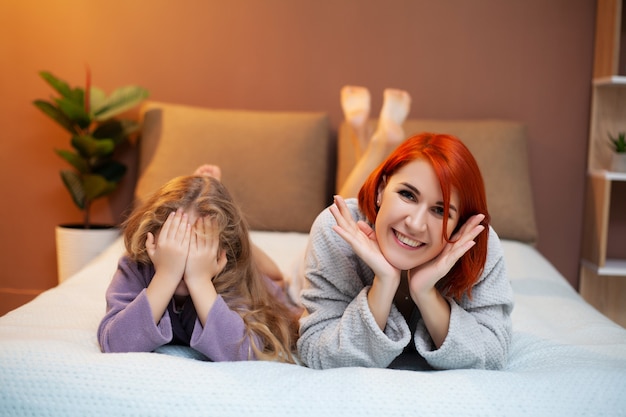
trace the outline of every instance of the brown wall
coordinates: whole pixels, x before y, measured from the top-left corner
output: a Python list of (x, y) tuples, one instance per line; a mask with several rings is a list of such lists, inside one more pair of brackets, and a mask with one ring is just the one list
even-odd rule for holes
[[(221, 108), (328, 111), (335, 129), (342, 118), (337, 94), (343, 84), (367, 85), (373, 93), (373, 109), (380, 108), (382, 88), (393, 87), (405, 88), (413, 95), (412, 118), (501, 118), (518, 120), (528, 124), (536, 212), (540, 235), (539, 250), (577, 287), (590, 99), (595, 0), (319, 0), (186, 0), (175, 2), (167, 0), (10, 0), (0, 2), (0, 121), (3, 149), (0, 155), (0, 186), (4, 195), (0, 209), (0, 315), (56, 283), (54, 228), (57, 223), (77, 221), (81, 218), (57, 176), (64, 163), (51, 150), (68, 146), (68, 136), (32, 106), (32, 100), (48, 96), (52, 92), (36, 73), (47, 69), (73, 84), (82, 83), (85, 63), (91, 66), (94, 84), (107, 90), (135, 82), (149, 89), (156, 100)], [(102, 200), (95, 209), (96, 221), (119, 220), (122, 209), (129, 201), (134, 176), (132, 172), (112, 201)]]

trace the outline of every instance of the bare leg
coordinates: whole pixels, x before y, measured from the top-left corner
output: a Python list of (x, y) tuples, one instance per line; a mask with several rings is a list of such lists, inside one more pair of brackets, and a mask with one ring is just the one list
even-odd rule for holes
[(285, 291), (285, 282), (284, 277), (280, 269), (276, 263), (262, 249), (257, 246), (252, 242), (250, 242), (251, 246), (252, 255), (261, 273), (265, 275), (276, 283), (280, 287)]
[[(276, 263), (261, 249), (251, 242), (252, 255), (256, 262), (262, 274), (266, 275), (282, 288), (284, 289), (285, 285), (282, 273)], [(194, 175), (205, 175), (214, 177), (221, 181), (221, 171), (220, 166), (205, 164), (200, 166), (195, 170)]]
[(368, 122), (370, 111), (370, 95), (369, 91), (366, 87), (354, 86), (344, 86), (340, 91), (341, 104), (345, 119), (352, 128), (352, 140), (355, 147), (357, 158), (361, 156), (366, 148), (369, 141), (370, 133), (368, 130)]
[(341, 188), (340, 193), (344, 198), (356, 197), (362, 185), (371, 172), (404, 140), (405, 136), (404, 130), (402, 126), (410, 110), (411, 98), (406, 91), (394, 89), (386, 89), (384, 92), (384, 100), (379, 119), (378, 127), (372, 136), (362, 156), (358, 159), (356, 164)]

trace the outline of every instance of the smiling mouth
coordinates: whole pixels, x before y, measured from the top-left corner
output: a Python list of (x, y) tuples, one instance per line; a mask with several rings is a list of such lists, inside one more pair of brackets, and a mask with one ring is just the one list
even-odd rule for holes
[(413, 248), (416, 248), (424, 245), (425, 244), (415, 240), (414, 240), (402, 234), (395, 230), (393, 231), (397, 239), (402, 243)]

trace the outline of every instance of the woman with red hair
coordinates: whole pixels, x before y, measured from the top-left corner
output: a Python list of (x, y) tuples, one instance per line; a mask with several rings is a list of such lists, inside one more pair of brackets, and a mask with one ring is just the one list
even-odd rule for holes
[(305, 285), (300, 297), (306, 311), (300, 321), (299, 356), (306, 366), (319, 369), (348, 366), (447, 369), (469, 368), (500, 369), (506, 364), (511, 338), (512, 291), (507, 276), (499, 237), (490, 226), (483, 181), (477, 164), (471, 153), (458, 138), (443, 134), (424, 133), (406, 139), (369, 176), (360, 189), (358, 199), (335, 197), (334, 204), (320, 214), (313, 224), (304, 264)]

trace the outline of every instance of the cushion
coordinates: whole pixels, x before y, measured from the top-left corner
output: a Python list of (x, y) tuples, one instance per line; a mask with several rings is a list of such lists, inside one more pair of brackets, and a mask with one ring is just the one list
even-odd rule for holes
[[(473, 154), (481, 170), (485, 184), (489, 211), (492, 218), (492, 225), (501, 238), (516, 240), (528, 243), (535, 243), (538, 236), (535, 219), (529, 169), (525, 125), (516, 122), (497, 120), (477, 120), (473, 121), (453, 120), (423, 120), (409, 119), (403, 126), (407, 137), (423, 132), (444, 133), (454, 135), (463, 141)], [(345, 121), (339, 129), (336, 187), (339, 188), (355, 164), (355, 156), (351, 138), (351, 128)], [(373, 119), (372, 128), (377, 123)]]
[(134, 196), (139, 200), (144, 199), (164, 183), (175, 176), (192, 174), (197, 167), (205, 163), (219, 165), (222, 171), (222, 180), (242, 209), (252, 229), (272, 231), (289, 231), (308, 232), (314, 219), (330, 202), (334, 178), (335, 160), (332, 156), (335, 151), (335, 143), (331, 141), (328, 116), (324, 113), (308, 112), (269, 112), (238, 110), (221, 110), (147, 101), (142, 108), (143, 123), (139, 154), (139, 176)]

